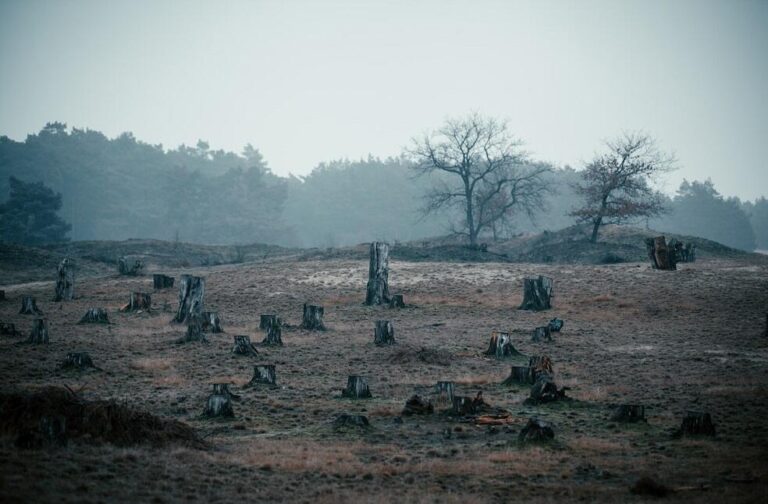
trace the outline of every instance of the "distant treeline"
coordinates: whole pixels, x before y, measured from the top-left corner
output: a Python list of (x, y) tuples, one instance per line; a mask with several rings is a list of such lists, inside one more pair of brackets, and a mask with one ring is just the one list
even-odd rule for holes
[[(42, 182), (64, 197), (59, 215), (72, 226), (69, 237), (75, 240), (145, 238), (221, 244), (262, 242), (290, 246), (343, 246), (377, 239), (406, 241), (447, 234), (458, 217), (447, 213), (421, 217), (423, 197), (434, 180), (416, 176), (406, 158), (342, 160), (319, 164), (308, 177), (281, 177), (272, 173), (259, 151), (248, 144), (241, 154), (212, 149), (204, 142), (171, 150), (139, 141), (128, 132), (112, 139), (94, 130), (68, 129), (63, 123), (51, 123), (21, 143), (0, 136), (0, 201), (8, 200), (10, 176), (26, 182)], [(667, 203), (668, 213), (661, 218), (640, 224), (663, 231), (701, 236), (743, 249), (768, 249), (768, 201), (763, 197), (751, 203), (720, 196), (710, 182), (685, 182)], [(552, 167), (546, 176), (553, 190), (541, 211), (532, 219), (521, 214), (493, 231), (498, 240), (521, 232), (554, 231), (573, 224), (573, 218), (566, 215), (581, 202), (571, 186), (580, 179), (578, 170)]]

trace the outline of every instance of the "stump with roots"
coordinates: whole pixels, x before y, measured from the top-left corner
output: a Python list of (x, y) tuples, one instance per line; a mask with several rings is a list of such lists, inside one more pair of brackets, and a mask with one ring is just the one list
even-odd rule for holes
[(217, 312), (202, 312), (201, 316), (201, 320), (202, 328), (203, 332), (214, 333), (220, 333), (224, 332), (220, 324), (220, 318)]
[(667, 245), (666, 240), (664, 236), (660, 236), (653, 238), (647, 238), (645, 241), (648, 254), (654, 269), (665, 270), (676, 270), (676, 254), (674, 248)]
[(74, 299), (74, 266), (68, 258), (64, 258), (58, 266), (54, 300), (55, 302), (71, 300)]
[(387, 244), (382, 242), (372, 242), (370, 246), (369, 272), (365, 304), (368, 305), (378, 305), (390, 303), (390, 297), (388, 283), (388, 275), (389, 267), (388, 262), (389, 248)]
[(225, 383), (213, 383), (213, 389), (212, 394), (217, 395), (223, 395), (227, 397), (236, 401), (240, 399), (240, 396), (231, 392), (229, 388), (229, 384)]
[(248, 386), (265, 385), (276, 386), (276, 373), (274, 364), (259, 364), (254, 366), (254, 374), (251, 380), (247, 385)]
[(91, 368), (97, 369), (88, 353), (84, 352), (74, 352), (67, 354), (64, 360), (61, 364), (61, 369), (68, 369), (83, 370)]
[(550, 357), (546, 355), (541, 355), (537, 356), (531, 356), (529, 359), (529, 367), (531, 371), (534, 382), (541, 376), (547, 376), (552, 377), (554, 376), (553, 363)]
[(696, 412), (688, 411), (682, 421), (680, 429), (675, 433), (677, 437), (684, 436), (715, 436), (716, 434), (715, 426), (712, 421), (711, 414), (704, 412)]
[(368, 429), (370, 425), (368, 418), (362, 415), (353, 415), (344, 413), (340, 415), (334, 420), (333, 425), (334, 429), (343, 429), (347, 428), (362, 429)]
[(38, 314), (42, 314), (42, 311), (37, 307), (35, 298), (31, 296), (23, 296), (22, 299), (21, 310), (20, 308), (19, 314), (31, 314), (33, 315)]
[(266, 335), (262, 343), (264, 346), (282, 346), (283, 344), (281, 336), (282, 330), (282, 323), (280, 318), (276, 316), (270, 316), (267, 320), (264, 328)]
[(423, 399), (418, 395), (414, 395), (407, 400), (401, 414), (404, 416), (417, 415), (426, 415), (434, 413), (434, 405), (427, 399)]
[(106, 309), (93, 307), (88, 309), (81, 319), (79, 320), (78, 324), (94, 323), (103, 324), (109, 324), (109, 319)]
[(135, 276), (139, 275), (142, 271), (144, 266), (142, 261), (138, 258), (126, 256), (123, 256), (118, 259), (118, 271), (120, 275)]
[(303, 314), (301, 327), (302, 329), (318, 331), (326, 331), (326, 328), (323, 321), (324, 309), (322, 306), (303, 304)]
[(531, 418), (526, 425), (520, 432), (518, 436), (518, 440), (523, 443), (528, 442), (538, 442), (547, 441), (553, 439), (555, 434), (554, 427), (551, 423), (535, 418)]
[(25, 343), (32, 344), (46, 344), (49, 342), (48, 321), (44, 318), (38, 318), (33, 321), (33, 326), (29, 336)]
[(387, 320), (378, 320), (375, 322), (374, 335), (374, 344), (378, 346), (391, 345), (395, 344), (394, 331), (392, 323)]
[(18, 331), (14, 323), (0, 322), (0, 335), (5, 336), (11, 336), (13, 337), (22, 336), (22, 332)]
[(179, 285), (179, 306), (176, 314), (172, 321), (178, 323), (185, 323), (193, 315), (201, 315), (204, 310), (205, 279), (199, 277), (188, 275), (181, 275)]
[(525, 384), (529, 385), (534, 383), (533, 369), (529, 366), (512, 366), (510, 374), (502, 383), (502, 385)]
[(260, 314), (260, 320), (259, 329), (264, 330), (268, 329), (277, 320), (279, 324), (279, 317), (275, 314)]
[(389, 307), (392, 308), (405, 308), (404, 298), (403, 294), (396, 294), (392, 295), (389, 303)]
[(234, 335), (234, 345), (232, 351), (232, 353), (240, 355), (249, 355), (258, 356), (258, 352), (254, 345), (251, 342), (249, 336), (245, 335)]
[(522, 310), (530, 310), (537, 311), (546, 310), (551, 308), (551, 299), (553, 295), (553, 279), (541, 275), (536, 278), (524, 278), (524, 298), (519, 308)]
[(437, 396), (435, 402), (435, 409), (438, 411), (445, 411), (453, 408), (453, 405), (455, 393), (455, 386), (454, 382), (448, 381), (438, 381), (435, 387), (435, 392)]
[(564, 325), (564, 321), (561, 319), (557, 318), (553, 318), (553, 319), (549, 321), (548, 326), (551, 332), (560, 332)]
[(646, 422), (645, 411), (645, 407), (641, 405), (627, 404), (622, 404), (615, 407), (610, 417), (611, 421), (626, 423)]
[(151, 295), (146, 293), (136, 292), (132, 292), (130, 296), (129, 302), (119, 310), (123, 312), (144, 311), (151, 311)]
[(186, 335), (176, 341), (177, 343), (198, 342), (202, 342), (206, 343), (208, 342), (203, 331), (202, 317), (199, 315), (194, 315), (188, 318)]
[(534, 329), (531, 340), (533, 342), (540, 342), (544, 341), (551, 342), (552, 340), (550, 327), (548, 326), (541, 326)]
[(512, 346), (511, 336), (508, 332), (492, 331), (488, 350), (486, 350), (485, 355), (494, 357), (498, 359), (523, 355)]
[(153, 288), (156, 290), (160, 290), (173, 287), (175, 281), (174, 277), (167, 276), (163, 274), (153, 274)]
[(230, 418), (234, 417), (234, 413), (231, 398), (227, 395), (214, 393), (209, 396), (203, 413), (203, 416), (211, 418), (217, 417)]
[(367, 380), (363, 376), (349, 375), (346, 388), (342, 390), (342, 397), (356, 399), (371, 398), (372, 396), (368, 386)]

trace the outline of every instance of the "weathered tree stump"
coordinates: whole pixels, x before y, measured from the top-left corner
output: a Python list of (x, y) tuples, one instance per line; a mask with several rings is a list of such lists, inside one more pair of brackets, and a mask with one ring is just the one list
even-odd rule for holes
[(654, 269), (667, 270), (676, 270), (676, 254), (674, 248), (668, 246), (664, 236), (659, 236), (654, 238), (648, 238), (645, 240), (648, 254)]
[(350, 398), (354, 399), (371, 398), (372, 396), (368, 386), (367, 380), (363, 376), (349, 375), (346, 389), (342, 389), (342, 397)]
[(236, 400), (240, 400), (240, 395), (234, 394), (229, 388), (229, 384), (225, 383), (213, 383), (213, 389), (212, 393), (216, 395), (223, 395), (231, 399)]
[(201, 315), (193, 315), (188, 318), (186, 334), (176, 342), (178, 343), (197, 342), (208, 343), (202, 328), (203, 327)]
[(533, 342), (540, 342), (545, 341), (550, 342), (552, 341), (551, 332), (549, 326), (541, 326), (534, 329), (531, 340)]
[(264, 346), (282, 346), (283, 344), (281, 337), (282, 327), (282, 322), (280, 318), (275, 315), (269, 317), (265, 322), (265, 327), (266, 335), (262, 343)]
[(423, 399), (418, 395), (414, 395), (407, 400), (401, 414), (404, 416), (417, 415), (425, 415), (434, 413), (434, 407), (429, 399)]
[(544, 374), (540, 374), (531, 389), (529, 398), (524, 401), (528, 404), (539, 404), (552, 402), (563, 399), (566, 399), (566, 392), (569, 387), (558, 388), (551, 376)]
[(175, 281), (174, 277), (167, 276), (163, 274), (153, 274), (153, 286), (154, 290), (160, 290), (173, 287)]
[(55, 302), (66, 301), (74, 299), (74, 266), (68, 258), (64, 258), (58, 266), (54, 300)]
[(454, 416), (470, 416), (479, 414), (490, 409), (490, 405), (484, 401), (482, 391), (479, 391), (474, 398), (463, 396), (456, 396), (455, 395), (450, 413)]
[(204, 310), (204, 302), (205, 282), (204, 278), (188, 275), (181, 275), (179, 286), (179, 304), (176, 316), (171, 321), (178, 323), (185, 323), (191, 315), (201, 315)]
[(209, 418), (218, 417), (230, 418), (234, 417), (234, 413), (231, 400), (228, 395), (214, 393), (209, 396), (202, 416), (211, 417)]
[(5, 336), (10, 336), (15, 337), (23, 335), (20, 331), (18, 331), (14, 323), (0, 322), (0, 335)]
[(455, 386), (454, 382), (446, 381), (438, 381), (436, 385), (435, 390), (437, 396), (435, 402), (435, 409), (438, 411), (445, 411), (453, 408), (453, 405), (455, 393)]
[(260, 314), (260, 323), (259, 327), (261, 330), (265, 330), (269, 328), (276, 320), (280, 320), (276, 314)]
[(144, 266), (142, 261), (138, 258), (126, 256), (123, 256), (118, 259), (118, 271), (120, 275), (135, 276), (139, 275), (143, 269)]
[(546, 277), (540, 275), (536, 278), (524, 278), (524, 300), (518, 309), (527, 310), (539, 311), (551, 308), (551, 300), (553, 293), (553, 279)]
[(521, 431), (518, 436), (518, 440), (523, 443), (528, 442), (538, 442), (547, 441), (553, 439), (555, 434), (554, 427), (551, 423), (535, 418), (531, 418), (526, 425)]
[(352, 415), (344, 413), (340, 415), (334, 420), (333, 425), (334, 429), (343, 429), (347, 428), (360, 429), (368, 429), (370, 425), (368, 418), (362, 415)]
[(202, 312), (201, 317), (202, 322), (201, 323), (203, 332), (214, 333), (220, 333), (224, 332), (220, 324), (220, 318), (217, 312)]
[(391, 345), (395, 344), (394, 329), (392, 323), (387, 320), (378, 320), (375, 322), (374, 335), (374, 343), (378, 346)]
[(78, 324), (94, 323), (105, 324), (109, 324), (109, 320), (107, 311), (105, 309), (92, 307), (88, 309), (81, 319), (79, 320)]
[(303, 307), (303, 315), (301, 328), (308, 330), (325, 331), (326, 328), (323, 322), (324, 308), (319, 306), (304, 304)]
[(61, 364), (61, 369), (70, 369), (83, 370), (96, 367), (88, 353), (82, 352), (74, 352), (67, 354), (64, 360)]
[(564, 325), (564, 321), (561, 319), (557, 318), (553, 318), (553, 319), (549, 321), (548, 326), (551, 332), (560, 332)]
[(405, 308), (404, 298), (403, 294), (396, 294), (392, 295), (389, 303), (389, 307), (394, 309), (395, 308)]
[(251, 342), (249, 336), (245, 335), (234, 335), (234, 345), (232, 351), (232, 353), (240, 355), (249, 355), (258, 356), (258, 352), (254, 345)]
[(32, 344), (47, 344), (49, 340), (48, 324), (47, 319), (43, 318), (36, 318), (33, 322), (33, 326), (29, 336), (25, 343)]
[(544, 375), (550, 377), (554, 377), (553, 363), (550, 357), (546, 355), (542, 355), (538, 356), (531, 356), (529, 359), (529, 367), (531, 370), (534, 381), (538, 380), (539, 377)]
[(610, 417), (611, 421), (626, 423), (646, 422), (645, 411), (645, 407), (641, 405), (627, 404), (622, 404), (615, 407)]
[(388, 260), (389, 248), (387, 244), (382, 242), (372, 242), (370, 246), (369, 273), (365, 304), (368, 305), (374, 305), (389, 304), (390, 298), (388, 283), (388, 270), (389, 272)]
[(151, 298), (150, 294), (138, 292), (132, 292), (128, 303), (122, 307), (120, 311), (124, 312), (143, 311), (151, 311)]
[(260, 364), (254, 366), (254, 374), (251, 380), (247, 385), (252, 386), (264, 384), (275, 386), (276, 384), (276, 376), (275, 365), (271, 364)]
[(682, 421), (681, 427), (676, 434), (678, 437), (683, 436), (716, 436), (716, 431), (715, 426), (712, 421), (711, 414), (704, 412), (696, 412), (688, 411)]
[(523, 384), (527, 384), (529, 385), (534, 383), (533, 371), (531, 367), (527, 366), (512, 366), (510, 374), (502, 383), (502, 385)]
[(42, 311), (37, 307), (35, 298), (31, 296), (23, 296), (21, 308), (18, 314), (31, 314), (33, 315), (38, 314), (42, 314)]
[(488, 350), (485, 353), (485, 355), (496, 357), (498, 359), (523, 355), (512, 346), (511, 336), (508, 332), (492, 331)]

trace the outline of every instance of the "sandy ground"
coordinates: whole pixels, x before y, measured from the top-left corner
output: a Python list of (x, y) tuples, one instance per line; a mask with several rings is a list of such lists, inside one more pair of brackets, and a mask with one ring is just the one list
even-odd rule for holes
[[(747, 257), (739, 260), (706, 260), (666, 273), (638, 263), (598, 266), (506, 264), (391, 263), (391, 289), (404, 293), (408, 308), (400, 310), (362, 306), (368, 265), (362, 261), (270, 262), (167, 272), (200, 274), (206, 278), (206, 309), (219, 311), (226, 334), (209, 335), (210, 344), (173, 344), (184, 329), (168, 323), (177, 304), (175, 289), (153, 293), (153, 313), (125, 314), (117, 312), (132, 290), (151, 291), (151, 278), (101, 277), (77, 285), (75, 302), (51, 303), (52, 282), (5, 286), (7, 300), (0, 303), (0, 319), (29, 331), (32, 316), (17, 315), (22, 294), (33, 294), (50, 322), (51, 344), (39, 346), (16, 345), (18, 338), (0, 338), (0, 375), (6, 387), (28, 389), (49, 384), (68, 385), (87, 398), (111, 398), (192, 424), (213, 446), (205, 451), (182, 448), (120, 447), (73, 441), (67, 447), (20, 452), (9, 438), (0, 439), (0, 499), (4, 502), (153, 502), (202, 501), (380, 502), (637, 501), (628, 489), (640, 476), (651, 475), (677, 491), (666, 500), (765, 502), (768, 489), (768, 342), (764, 335), (768, 296), (768, 267)], [(483, 356), (492, 329), (513, 330), (517, 349), (528, 355), (547, 354), (554, 359), (557, 384), (570, 386), (573, 401), (537, 406), (524, 405), (528, 388), (500, 386), (511, 364)], [(511, 425), (491, 427), (458, 422), (442, 415), (396, 419), (411, 394), (429, 395), (437, 380), (455, 380), (460, 396), (483, 391), (486, 401), (513, 413)], [(289, 324), (298, 325), (303, 302), (325, 305), (328, 333), (283, 329), (283, 348), (260, 348), (260, 358), (231, 355), (232, 335), (247, 334), (259, 342), (258, 314), (276, 312)], [(555, 308), (544, 313), (519, 312), (523, 276), (550, 275), (555, 281)], [(200, 417), (212, 382), (230, 382), (243, 399), (235, 403), (235, 420), (208, 420)], [(673, 439), (671, 435), (687, 409), (711, 412), (719, 432), (715, 439)], [(521, 427), (534, 415), (554, 423), (557, 439), (546, 446), (519, 445), (516, 438)], [(610, 405), (627, 402), (647, 406), (648, 424), (628, 425), (609, 422)], [(241, 389), (258, 361), (276, 364), (278, 388)], [(87, 351), (104, 371), (67, 372), (57, 369), (58, 362), (70, 351)], [(374, 398), (356, 401), (339, 397), (349, 373), (367, 376)], [(330, 423), (341, 412), (368, 415), (372, 425), (368, 432), (336, 432)], [(530, 343), (529, 331), (557, 315), (567, 323), (552, 343)], [(379, 318), (393, 321), (397, 346), (382, 348), (373, 345), (373, 324)], [(112, 326), (75, 325), (90, 306), (108, 308)], [(445, 352), (446, 363), (424, 363), (418, 359), (420, 347)]]

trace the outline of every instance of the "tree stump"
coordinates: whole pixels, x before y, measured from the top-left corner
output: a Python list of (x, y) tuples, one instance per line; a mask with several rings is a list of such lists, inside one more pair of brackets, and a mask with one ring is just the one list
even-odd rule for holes
[(228, 395), (214, 393), (209, 396), (202, 416), (211, 417), (209, 418), (218, 417), (230, 418), (234, 417), (234, 413), (231, 400)]
[(392, 323), (387, 320), (378, 320), (375, 322), (374, 337), (374, 343), (378, 346), (391, 345), (395, 344), (394, 331)]
[(435, 390), (437, 397), (435, 401), (435, 409), (438, 411), (445, 411), (453, 408), (453, 405), (455, 393), (455, 386), (454, 382), (446, 381), (438, 381)]
[(489, 347), (484, 355), (493, 356), (499, 359), (523, 355), (513, 347), (511, 340), (511, 336), (508, 332), (493, 331), (490, 340)]
[(16, 329), (15, 323), (0, 322), (0, 335), (7, 336), (17, 337), (22, 335), (22, 333)]
[(529, 398), (524, 402), (528, 404), (539, 404), (552, 402), (566, 398), (567, 387), (558, 388), (550, 375), (540, 374), (531, 389)]
[(177, 340), (177, 343), (198, 342), (208, 343), (202, 328), (202, 319), (201, 315), (194, 315), (188, 318), (186, 335)]
[(280, 321), (276, 314), (260, 314), (260, 323), (259, 327), (261, 330), (265, 330), (269, 328), (276, 320)]
[(676, 270), (676, 256), (674, 248), (668, 246), (664, 236), (659, 236), (654, 238), (648, 238), (645, 240), (648, 254), (654, 269), (667, 270)]
[(540, 275), (536, 278), (524, 278), (524, 300), (518, 309), (527, 310), (539, 311), (551, 308), (551, 300), (553, 293), (553, 279), (546, 277)]
[(554, 427), (551, 423), (535, 418), (531, 418), (519, 434), (518, 439), (521, 442), (541, 442), (550, 440), (554, 438)]
[(407, 400), (401, 414), (404, 416), (417, 415), (426, 415), (434, 413), (434, 407), (429, 399), (423, 399), (418, 395), (414, 395)]
[(163, 274), (153, 274), (153, 286), (154, 290), (160, 290), (173, 287), (175, 281), (174, 277), (167, 276)]
[(276, 385), (276, 376), (275, 365), (271, 364), (260, 364), (254, 366), (254, 374), (251, 380), (247, 385), (252, 386), (263, 384), (274, 386)]
[(68, 353), (61, 365), (61, 369), (69, 369), (84, 370), (90, 368), (96, 368), (89, 354), (84, 352), (76, 352), (72, 353)]
[(551, 332), (560, 332), (564, 325), (564, 321), (561, 319), (557, 318), (553, 318), (553, 319), (549, 321), (548, 326)]
[(371, 398), (372, 396), (368, 386), (367, 380), (363, 377), (354, 375), (349, 375), (346, 389), (342, 389), (342, 397), (350, 398), (354, 399)]
[(389, 305), (390, 308), (405, 308), (404, 298), (403, 294), (398, 293), (391, 296), (390, 302)]
[(264, 346), (282, 346), (283, 344), (281, 337), (282, 325), (281, 319), (276, 316), (270, 316), (266, 321), (266, 328), (265, 326), (266, 335), (262, 343)]
[(542, 326), (535, 328), (532, 334), (531, 342), (540, 342), (545, 341), (550, 342), (552, 341), (551, 332), (549, 326)]
[(21, 308), (18, 314), (31, 314), (33, 315), (38, 314), (42, 314), (42, 311), (37, 307), (35, 298), (31, 296), (23, 296)]
[(340, 415), (334, 420), (333, 425), (334, 429), (343, 429), (347, 428), (362, 429), (368, 429), (370, 425), (368, 418), (362, 415), (352, 415), (344, 413)]
[(712, 421), (711, 414), (704, 412), (695, 412), (689, 411), (683, 419), (680, 429), (676, 433), (677, 436), (715, 436), (716, 434), (715, 426)]
[(645, 407), (641, 405), (627, 404), (623, 404), (615, 407), (610, 417), (611, 421), (626, 423), (646, 422), (645, 411)]
[(125, 312), (129, 312), (145, 310), (146, 311), (151, 311), (151, 298), (150, 294), (138, 292), (131, 292), (129, 303), (122, 307), (120, 311)]
[(523, 384), (533, 384), (534, 382), (533, 369), (529, 366), (512, 366), (510, 374), (502, 383), (502, 385)]
[(369, 273), (365, 305), (378, 305), (390, 303), (390, 297), (388, 283), (388, 260), (389, 248), (387, 244), (382, 242), (372, 242), (370, 246)]
[(109, 324), (108, 314), (106, 310), (102, 308), (95, 308), (93, 307), (88, 309), (81, 319), (79, 320), (78, 324), (94, 323), (105, 324)]
[(201, 317), (202, 322), (201, 323), (203, 332), (214, 333), (220, 333), (224, 332), (220, 324), (220, 320), (218, 312), (202, 312)]
[(258, 352), (254, 345), (251, 342), (249, 336), (245, 335), (234, 335), (234, 345), (232, 351), (232, 353), (240, 355), (249, 355), (258, 356)]
[(47, 319), (43, 318), (36, 318), (33, 322), (33, 326), (29, 336), (25, 343), (32, 344), (47, 344), (49, 340), (48, 324)]
[(545, 375), (550, 377), (554, 376), (553, 364), (551, 358), (546, 355), (542, 355), (538, 356), (531, 356), (529, 359), (529, 368), (531, 368), (533, 379), (535, 382), (540, 376)]
[(181, 275), (179, 286), (179, 304), (177, 312), (172, 321), (178, 323), (185, 323), (189, 317), (195, 314), (200, 315), (204, 312), (204, 302), (205, 280), (204, 278), (188, 275)]
[(229, 384), (225, 383), (213, 383), (213, 389), (212, 393), (216, 395), (223, 395), (229, 398), (234, 400), (238, 400), (241, 398), (240, 395), (235, 394), (229, 390)]
[(66, 301), (74, 299), (74, 266), (68, 258), (64, 258), (58, 266), (54, 300), (55, 302)]
[(123, 256), (118, 259), (118, 271), (120, 275), (135, 276), (139, 275), (143, 269), (144, 266), (142, 261), (138, 258)]
[(303, 315), (301, 328), (308, 330), (325, 331), (326, 329), (323, 322), (324, 308), (319, 306), (304, 304), (303, 307)]

